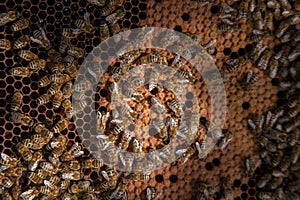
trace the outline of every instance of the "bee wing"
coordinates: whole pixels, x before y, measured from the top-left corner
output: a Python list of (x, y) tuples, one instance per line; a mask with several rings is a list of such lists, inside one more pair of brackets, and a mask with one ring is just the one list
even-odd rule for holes
[(123, 195), (122, 200), (127, 200), (127, 192), (125, 191)]
[(119, 157), (124, 167), (126, 165), (125, 160), (122, 153), (121, 155), (120, 153)]
[(177, 151), (176, 149), (176, 154), (179, 155), (181, 155), (186, 152), (186, 149), (178, 149)]
[(147, 188), (146, 190), (146, 194), (147, 200), (151, 200), (151, 195), (152, 193), (150, 188)]
[(4, 171), (8, 169), (9, 168), (11, 167), (5, 165), (1, 165), (0, 167), (0, 171)]
[(114, 199), (119, 189), (118, 188), (110, 195), (110, 199)]
[(108, 175), (106, 171), (101, 171), (102, 176), (108, 181), (109, 181), (109, 179)]
[(89, 24), (90, 20), (90, 13), (86, 12), (84, 15), (84, 20), (88, 22)]
[(271, 120), (272, 115), (271, 111), (268, 111), (265, 122), (265, 124), (269, 124), (270, 122), (270, 118)]
[(265, 117), (263, 116), (262, 116), (259, 126), (262, 130), (264, 122), (265, 121)]
[(167, 155), (165, 153), (161, 152), (160, 151), (159, 156), (162, 157), (164, 159), (168, 158), (167, 157)]
[(256, 125), (254, 123), (251, 119), (248, 119), (248, 124), (252, 129), (256, 129)]

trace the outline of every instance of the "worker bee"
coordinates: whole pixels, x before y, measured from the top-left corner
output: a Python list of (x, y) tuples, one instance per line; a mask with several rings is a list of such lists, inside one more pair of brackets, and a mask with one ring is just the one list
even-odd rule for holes
[(125, 11), (123, 9), (119, 9), (117, 10), (113, 13), (107, 16), (105, 19), (108, 23), (112, 25), (116, 23), (118, 23), (116, 22), (124, 18), (125, 14)]
[(252, 72), (254, 71), (250, 70), (247, 75), (246, 79), (246, 83), (245, 81), (242, 85), (243, 90), (247, 91), (250, 90), (251, 86), (255, 84), (257, 82), (258, 78), (258, 74)]
[(41, 27), (40, 26), (39, 30), (34, 30), (33, 32), (33, 36), (30, 37), (31, 40), (36, 43), (40, 45), (45, 49), (48, 50), (52, 48), (52, 44), (51, 43), (47, 37), (45, 32), (43, 28)]
[(0, 159), (0, 164), (11, 167), (16, 167), (18, 163), (18, 160), (15, 158), (13, 158), (8, 155), (4, 153), (1, 153), (0, 156), (1, 154)]
[(68, 123), (69, 124), (67, 119), (61, 119), (52, 129), (52, 130), (54, 133), (58, 133), (62, 131), (68, 127)]
[(29, 161), (32, 160), (32, 154), (30, 150), (25, 145), (21, 143), (18, 143), (17, 146), (17, 150), (25, 161)]
[(219, 149), (222, 150), (227, 147), (227, 146), (231, 141), (234, 135), (234, 133), (228, 130), (224, 130), (226, 131), (223, 133), (223, 136), (220, 140), (219, 145)]
[(293, 146), (291, 154), (291, 162), (294, 164), (296, 164), (299, 158), (300, 146), (298, 145), (294, 145), (296, 146)]
[(100, 6), (101, 7), (105, 5), (106, 1), (104, 0), (87, 0), (88, 2), (94, 5)]
[(275, 30), (274, 34), (277, 38), (281, 38), (285, 32), (286, 32), (290, 25), (289, 24), (287, 21), (282, 21), (279, 25)]
[(10, 68), (9, 72), (11, 75), (23, 77), (29, 77), (31, 74), (30, 70), (28, 69), (30, 68), (24, 67), (15, 67), (11, 69)]
[(132, 138), (129, 132), (128, 131), (124, 131), (122, 134), (122, 135), (119, 145), (118, 143), (118, 148), (121, 149), (122, 149), (126, 150), (129, 146), (129, 144)]
[(26, 46), (30, 43), (30, 38), (26, 35), (24, 35), (20, 37), (14, 42), (13, 48), (16, 49), (20, 49)]
[(55, 194), (55, 190), (52, 190), (50, 187), (46, 186), (40, 186), (39, 191), (41, 193), (45, 195), (49, 195), (53, 196)]
[(22, 166), (17, 166), (19, 167), (10, 168), (5, 171), (5, 173), (7, 176), (20, 178), (23, 174), (24, 175), (27, 170), (27, 168)]
[(36, 151), (33, 155), (32, 159), (29, 163), (28, 165), (28, 169), (31, 171), (35, 171), (38, 166), (39, 162), (43, 159), (43, 155), (41, 151)]
[(253, 160), (254, 159), (248, 158), (247, 157), (245, 161), (246, 173), (250, 178), (254, 176), (254, 172), (256, 168), (260, 165), (261, 161), (259, 160), (260, 161), (255, 164)]
[(33, 172), (29, 172), (27, 176), (33, 183), (38, 184), (42, 184), (43, 183), (43, 179), (39, 176), (38, 177), (37, 173)]
[(72, 46), (72, 45), (67, 48), (67, 53), (72, 56), (80, 58), (84, 57), (85, 53), (84, 49), (74, 46)]
[(16, 11), (9, 11), (6, 13), (1, 13), (0, 16), (0, 26), (3, 26), (8, 23), (17, 19), (20, 15), (21, 14)]
[(64, 190), (68, 188), (70, 185), (70, 180), (62, 180), (58, 183), (58, 187)]
[(37, 169), (36, 171), (36, 175), (41, 178), (44, 179), (46, 179), (49, 175), (50, 177), (51, 173), (43, 169)]
[(251, 52), (250, 57), (253, 63), (255, 63), (261, 55), (265, 50), (267, 47), (262, 44), (264, 43), (260, 42), (253, 48), (255, 49)]
[(300, 115), (297, 115), (293, 120), (288, 122), (284, 127), (284, 129), (286, 132), (290, 132), (298, 126), (300, 125)]
[(67, 171), (69, 172), (65, 172), (61, 174), (61, 178), (67, 180), (80, 180), (82, 177), (82, 173), (81, 175), (80, 171)]
[(45, 93), (47, 94), (44, 94), (37, 99), (37, 103), (40, 105), (43, 105), (51, 101), (51, 96), (53, 95), (49, 94)]
[(121, 35), (116, 35), (122, 31), (122, 30), (119, 24), (118, 23), (114, 23), (116, 24), (113, 24), (109, 26), (112, 34), (114, 36), (113, 38), (116, 43), (121, 42), (119, 41), (123, 38), (122, 37)]
[(86, 80), (83, 80), (79, 81), (79, 82), (75, 84), (73, 88), (74, 92), (84, 92), (89, 88), (91, 88), (92, 84), (90, 81)]
[(162, 140), (164, 144), (168, 144), (170, 141), (169, 142), (169, 138), (168, 134), (167, 129), (163, 120), (155, 119), (157, 120), (153, 120), (153, 124), (156, 129), (158, 132), (158, 136), (161, 140), (162, 138)]
[(127, 104), (126, 104), (122, 107), (120, 112), (122, 116), (127, 116), (131, 118), (129, 119), (137, 120), (139, 118), (139, 114), (134, 110)]
[(182, 160), (182, 164), (186, 163), (189, 158), (193, 155), (194, 155), (197, 150), (197, 149), (194, 143), (192, 144), (186, 148), (182, 149), (180, 149), (176, 150), (176, 154), (178, 155), (178, 160)]
[(103, 16), (107, 16), (111, 14), (117, 7), (117, 5), (109, 4), (108, 3), (105, 7), (104, 6), (100, 12), (100, 15)]
[(109, 37), (110, 36), (109, 27), (105, 21), (101, 21), (100, 24), (100, 37), (101, 41), (107, 40)]
[(171, 101), (167, 101), (167, 103), (166, 103), (169, 108), (174, 114), (176, 117), (181, 117), (183, 111), (177, 100), (173, 99)]
[(63, 95), (64, 99), (69, 99), (71, 97), (72, 93), (72, 89), (73, 85), (71, 81), (68, 81), (68, 82), (64, 84), (63, 89), (62, 87)]
[(176, 161), (177, 159), (175, 154), (172, 149), (168, 146), (164, 146), (166, 147), (163, 147), (161, 153), (160, 151), (159, 156), (169, 163), (171, 163), (171, 165), (175, 165), (177, 163)]
[(43, 87), (47, 86), (53, 82), (47, 77), (49, 76), (46, 76), (42, 77), (39, 81), (39, 83), (38, 83), (40, 87)]
[(256, 30), (263, 30), (264, 26), (264, 22), (262, 16), (262, 14), (260, 10), (258, 10), (254, 12), (253, 15), (254, 22), (254, 26)]
[(40, 162), (39, 165), (41, 168), (48, 172), (52, 174), (56, 174), (58, 171), (58, 169), (53, 166), (50, 162)]
[(275, 78), (277, 74), (279, 64), (279, 60), (282, 54), (282, 51), (278, 53), (273, 57), (271, 59), (269, 65), (270, 66), (269, 71), (269, 77), (271, 78)]
[(193, 84), (195, 80), (194, 77), (191, 72), (183, 70), (178, 70), (176, 74), (178, 78), (178, 82), (181, 83), (189, 83)]
[(104, 171), (103, 169), (101, 172), (102, 175), (106, 180), (108, 182), (108, 186), (111, 188), (115, 188), (115, 187), (117, 183), (117, 175), (114, 170), (113, 168), (107, 166)]
[(221, 193), (223, 197), (227, 200), (230, 200), (232, 198), (233, 192), (233, 188), (230, 182), (230, 179), (228, 178), (222, 178), (221, 181)]
[(29, 116), (19, 112), (13, 112), (10, 120), (17, 124), (22, 124), (24, 126), (32, 126), (34, 124), (34, 120), (30, 117)]
[(94, 34), (96, 30), (96, 28), (91, 24), (89, 19), (90, 15), (89, 13), (85, 13), (83, 21), (82, 19), (77, 19), (74, 23), (78, 28), (87, 33)]
[(64, 162), (66, 169), (70, 170), (74, 170), (75, 171), (80, 170), (81, 166), (79, 162), (76, 160), (73, 160), (69, 161), (65, 163)]
[[(61, 33), (63, 37), (70, 38), (74, 38), (78, 36), (79, 34), (83, 32), (84, 31), (78, 28), (77, 29), (69, 28), (62, 28)], [(80, 20), (79, 18), (78, 20)], [(81, 21), (83, 21), (82, 19)]]
[(19, 199), (20, 193), (21, 195), (22, 190), (21, 186), (14, 186), (12, 189), (12, 196), (14, 200), (15, 200)]
[(31, 200), (35, 198), (39, 195), (39, 191), (34, 187), (31, 188), (20, 194), (21, 199), (26, 200)]
[(121, 198), (123, 199), (127, 199), (126, 195), (127, 196), (126, 190), (128, 183), (128, 182), (124, 177), (120, 183), (119, 183), (117, 188), (112, 194), (110, 197), (110, 198), (121, 199)]
[(153, 96), (152, 96), (150, 100), (151, 104), (151, 109), (152, 107), (151, 111), (153, 108), (153, 111), (159, 114), (164, 114), (166, 113), (166, 109), (165, 107), (157, 97)]
[(300, 45), (299, 43), (288, 56), (288, 60), (291, 62), (294, 61), (299, 57), (300, 53)]
[(272, 179), (272, 175), (270, 174), (265, 174), (263, 175), (259, 178), (257, 182), (257, 186), (258, 188), (262, 188), (266, 186), (268, 182)]
[(53, 99), (53, 108), (55, 109), (59, 108), (62, 102), (63, 97), (63, 93), (60, 91), (58, 91), (58, 92), (54, 94)]
[(21, 19), (15, 22), (11, 25), (11, 29), (14, 31), (18, 31), (28, 28), (30, 24), (30, 21), (27, 19)]
[(1, 185), (6, 188), (11, 188), (14, 183), (12, 181), (9, 177), (6, 177), (4, 173), (0, 172), (0, 185)]
[(82, 151), (82, 147), (77, 143), (79, 142), (77, 142), (73, 144), (69, 151), (65, 152), (61, 157), (61, 160), (64, 161), (69, 161), (73, 159), (74, 157), (78, 157), (84, 154), (84, 151)]
[(23, 96), (21, 92), (15, 92), (13, 95), (11, 105), (11, 111), (15, 111), (19, 110), (21, 105)]
[(20, 50), (18, 54), (19, 56), (27, 61), (35, 60), (39, 59), (38, 56), (29, 50)]
[(109, 112), (105, 112), (107, 113), (98, 111), (97, 112), (98, 125), (104, 130), (106, 129), (106, 125), (109, 118), (110, 114)]
[(71, 119), (74, 114), (74, 112), (72, 104), (70, 100), (68, 99), (66, 99), (62, 101), (62, 106), (65, 110), (66, 115), (67, 119)]
[(53, 95), (57, 93), (60, 89), (61, 88), (61, 84), (55, 82), (53, 83), (52, 83), (50, 87), (47, 91), (48, 94)]
[(101, 168), (104, 164), (102, 159), (98, 159), (90, 158), (89, 159), (83, 160), (82, 163), (82, 168), (86, 168), (91, 169), (89, 168), (93, 169), (97, 169)]
[(29, 63), (28, 66), (30, 69), (35, 70), (44, 69), (46, 66), (46, 61), (43, 59), (36, 59), (38, 60), (34, 60)]
[(12, 47), (11, 42), (9, 40), (5, 39), (0, 39), (0, 49), (10, 50)]
[(51, 72), (54, 73), (61, 73), (64, 69), (64, 63), (51, 61), (52, 62), (47, 62), (47, 65)]
[(271, 51), (268, 49), (266, 49), (262, 54), (261, 58), (258, 60), (258, 64), (257, 65), (260, 69), (265, 70), (266, 70), (267, 67), (272, 55), (272, 51)]

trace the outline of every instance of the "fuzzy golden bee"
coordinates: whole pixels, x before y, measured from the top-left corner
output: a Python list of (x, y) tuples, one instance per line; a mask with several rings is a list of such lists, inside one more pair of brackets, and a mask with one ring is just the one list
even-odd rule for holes
[(14, 31), (18, 31), (28, 28), (30, 25), (30, 21), (27, 19), (21, 19), (17, 21), (12, 24), (11, 29)]
[(1, 13), (0, 16), (0, 26), (3, 26), (12, 21), (15, 21), (20, 15), (21, 14), (16, 11), (9, 11), (6, 13)]
[(27, 61), (35, 60), (39, 59), (38, 56), (29, 50), (20, 50), (18, 54), (19, 56)]
[(15, 49), (21, 49), (25, 47), (30, 43), (30, 38), (26, 35), (24, 35), (20, 37), (14, 42), (13, 47)]
[(11, 42), (9, 40), (5, 39), (0, 39), (0, 49), (10, 50), (12, 47)]
[(31, 74), (30, 70), (28, 69), (30, 68), (24, 67), (15, 67), (11, 69), (10, 68), (9, 72), (11, 75), (23, 77), (29, 77)]
[(43, 59), (39, 59), (35, 60), (32, 60), (28, 65), (29, 68), (33, 70), (37, 70), (44, 69), (46, 66), (46, 61)]

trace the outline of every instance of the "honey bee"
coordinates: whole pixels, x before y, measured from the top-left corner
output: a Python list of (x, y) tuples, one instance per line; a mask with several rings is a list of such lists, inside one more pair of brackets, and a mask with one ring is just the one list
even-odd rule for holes
[(29, 172), (27, 176), (28, 176), (28, 177), (33, 183), (38, 184), (42, 184), (43, 183), (43, 179), (39, 176), (38, 177), (37, 173), (33, 172)]
[(189, 158), (194, 155), (197, 150), (197, 149), (194, 143), (192, 144), (186, 148), (182, 149), (180, 149), (176, 150), (176, 154), (180, 157), (177, 158), (180, 160), (182, 160), (182, 164), (186, 163)]
[(270, 78), (274, 78), (276, 77), (279, 65), (279, 63), (278, 58), (279, 60), (282, 54), (281, 53), (281, 52), (279, 53), (275, 56), (271, 58), (269, 66), (270, 66), (269, 72), (269, 76)]
[(290, 25), (289, 24), (287, 21), (282, 21), (276, 29), (275, 28), (274, 34), (277, 38), (281, 38), (285, 32), (286, 32)]
[(298, 126), (300, 125), (300, 115), (297, 115), (293, 120), (289, 122), (284, 126), (284, 130), (289, 133), (290, 132)]
[(22, 190), (21, 186), (14, 186), (12, 189), (12, 196), (14, 200), (18, 200), (20, 195), (22, 191)]
[(41, 193), (45, 195), (49, 195), (53, 196), (55, 193), (56, 192), (49, 187), (47, 186), (40, 186), (39, 191)]
[(80, 58), (84, 57), (85, 53), (84, 49), (74, 46), (72, 46), (72, 45), (67, 48), (67, 53), (72, 56)]
[(25, 161), (29, 161), (32, 160), (32, 154), (30, 150), (23, 144), (22, 143), (18, 143), (17, 146), (17, 150)]
[(62, 199), (65, 200), (78, 200), (78, 197), (76, 195), (72, 195), (69, 193), (63, 193), (62, 195)]
[(153, 187), (147, 187), (146, 192), (146, 199), (149, 200), (153, 200), (157, 199), (158, 195), (159, 197), (157, 190)]
[(101, 21), (100, 24), (100, 37), (101, 41), (107, 40), (109, 37), (110, 36), (109, 27), (105, 21)]
[(263, 30), (264, 26), (264, 22), (263, 20), (261, 11), (258, 10), (253, 13), (254, 25), (256, 30)]
[(73, 159), (74, 157), (78, 157), (84, 154), (84, 151), (82, 151), (82, 147), (80, 146), (78, 142), (77, 142), (73, 144), (69, 151), (65, 152), (61, 157), (61, 160), (64, 161), (69, 161)]
[(29, 68), (33, 70), (37, 70), (44, 69), (46, 66), (46, 61), (43, 59), (37, 59), (39, 60), (34, 60), (29, 63), (28, 66)]
[(17, 91), (19, 92), (15, 92), (13, 95), (13, 96), (11, 104), (11, 111), (15, 111), (19, 110), (21, 105), (23, 96), (21, 92)]
[(89, 88), (91, 88), (92, 84), (90, 81), (86, 80), (83, 80), (79, 81), (79, 82), (75, 84), (73, 88), (74, 92), (84, 92)]
[[(82, 30), (78, 28), (79, 29), (67, 28), (62, 28), (61, 32), (62, 36), (68, 38), (72, 38), (76, 37), (84, 31)], [(80, 20), (79, 18), (78, 20)], [(82, 19), (81, 21), (83, 21)]]
[(290, 62), (294, 61), (299, 57), (300, 53), (300, 45), (299, 42), (295, 49), (288, 55), (288, 59)]
[(39, 165), (41, 168), (48, 172), (52, 174), (56, 174), (58, 171), (58, 169), (53, 166), (50, 162), (40, 162)]
[(177, 163), (176, 161), (177, 159), (175, 154), (169, 146), (165, 146), (164, 148), (163, 146), (161, 153), (160, 151), (159, 156), (169, 163), (171, 163), (171, 165), (175, 165)]
[(221, 191), (222, 195), (226, 200), (230, 200), (232, 198), (233, 192), (233, 188), (230, 182), (230, 179), (228, 178), (222, 178), (221, 181)]
[(15, 49), (20, 49), (26, 46), (30, 43), (30, 38), (26, 35), (24, 35), (20, 37), (14, 42), (13, 47)]
[(69, 172), (65, 172), (61, 174), (61, 178), (67, 180), (80, 180), (82, 177), (82, 173), (81, 175), (80, 171), (67, 171)]
[(260, 69), (265, 70), (266, 70), (267, 67), (272, 55), (272, 52), (270, 50), (266, 49), (262, 54), (261, 58), (258, 60), (258, 64), (257, 65)]
[(47, 171), (43, 169), (37, 169), (36, 171), (36, 175), (41, 178), (44, 179), (45, 179), (49, 176), (51, 175), (50, 172)]
[(0, 156), (1, 154), (0, 159), (0, 164), (10, 167), (16, 167), (18, 163), (18, 160), (15, 158), (13, 158), (8, 155), (4, 153), (1, 153)]
[(45, 186), (46, 186), (52, 189), (53, 190), (57, 189), (58, 188), (57, 185), (59, 183), (60, 179), (58, 176), (52, 176), (48, 179), (50, 180), (45, 180), (43, 181)]
[(47, 62), (47, 65), (51, 72), (54, 73), (60, 73), (62, 72), (64, 68), (64, 64), (59, 62), (57, 63), (53, 61), (49, 62)]
[[(166, 113), (166, 109), (165, 107), (157, 97), (153, 96), (152, 96), (150, 100), (151, 104), (151, 106), (155, 112), (159, 114), (163, 114)], [(150, 85), (149, 86), (150, 88)]]
[(72, 161), (69, 161), (65, 163), (67, 165), (65, 165), (67, 169), (76, 171), (80, 170), (81, 166), (79, 162), (75, 160), (70, 160)]
[(250, 70), (247, 75), (246, 80), (246, 82), (242, 84), (243, 91), (244, 90), (246, 91), (250, 90), (251, 86), (255, 84), (257, 82), (258, 78), (258, 74), (252, 72), (254, 71)]
[(67, 119), (71, 119), (74, 114), (74, 112), (72, 104), (70, 100), (68, 99), (66, 99), (62, 101), (62, 106), (65, 110), (66, 115)]
[(17, 166), (19, 167), (11, 168), (7, 169), (5, 172), (5, 173), (7, 176), (20, 178), (23, 174), (24, 175), (27, 170), (27, 168), (22, 166)]
[(266, 186), (268, 182), (272, 179), (272, 175), (270, 174), (265, 174), (261, 176), (257, 182), (257, 186), (258, 188), (262, 188)]
[(6, 24), (17, 19), (20, 15), (17, 11), (9, 11), (6, 13), (1, 13), (0, 16), (0, 26), (4, 26)]
[(121, 109), (120, 113), (124, 116), (127, 116), (134, 120), (138, 119), (139, 118), (139, 114), (134, 110), (127, 104), (125, 104)]
[(21, 19), (15, 22), (11, 25), (11, 29), (14, 31), (18, 31), (28, 28), (30, 24), (30, 21), (27, 19)]
[(36, 43), (38, 44), (45, 49), (48, 50), (52, 48), (52, 44), (51, 43), (47, 37), (45, 32), (43, 28), (40, 27), (39, 30), (34, 30), (33, 32), (33, 36), (30, 37), (30, 41), (31, 40)]
[(48, 94), (53, 95), (57, 93), (60, 89), (61, 88), (61, 84), (55, 82), (53, 83), (52, 83), (50, 87), (47, 91)]
[(107, 16), (111, 14), (117, 7), (117, 5), (109, 4), (108, 3), (105, 7), (104, 6), (100, 12), (100, 15), (103, 16)]
[(118, 148), (121, 149), (122, 149), (126, 150), (129, 146), (129, 144), (132, 138), (129, 132), (125, 131), (124, 131), (121, 138), (119, 145), (118, 143)]
[(222, 150), (226, 148), (227, 146), (231, 141), (234, 135), (234, 133), (228, 130), (225, 130), (224, 134), (223, 132), (223, 137), (221, 139), (219, 143), (219, 149)]
[(71, 81), (69, 81), (66, 83), (65, 84), (62, 89), (63, 93), (64, 100), (65, 99), (69, 99), (71, 97), (72, 93), (72, 87), (73, 85)]
[(182, 113), (183, 112), (181, 107), (178, 102), (179, 101), (177, 101), (174, 99), (170, 100), (172, 101), (167, 101), (166, 105), (167, 103), (167, 105), (174, 114), (176, 117), (181, 117)]
[(122, 38), (119, 36), (116, 35), (121, 32), (121, 28), (119, 24), (118, 23), (114, 23), (116, 24), (113, 24), (109, 26), (112, 34), (114, 36), (114, 40), (117, 44)]
[(27, 190), (24, 192), (20, 194), (21, 199), (26, 200), (33, 200), (35, 198), (39, 195), (39, 191), (34, 187), (30, 188), (32, 189)]
[(22, 124), (24, 126), (33, 126), (34, 122), (34, 120), (30, 117), (29, 116), (19, 112), (13, 112), (11, 117), (11, 121), (12, 121), (17, 124)]
[(9, 40), (5, 39), (0, 39), (0, 49), (10, 50), (12, 47), (11, 42)]
[(52, 129), (52, 130), (54, 133), (58, 133), (62, 131), (67, 128), (69, 124), (67, 119), (61, 119)]
[(6, 177), (4, 173), (0, 172), (0, 185), (1, 185), (6, 188), (11, 188), (14, 183), (12, 181), (9, 177)]
[(13, 199), (11, 195), (8, 191), (4, 191), (2, 192), (0, 197), (2, 198), (0, 199), (7, 200), (13, 200)]
[(116, 23), (118, 23), (116, 22), (124, 18), (125, 14), (125, 11), (123, 9), (119, 9), (117, 10), (113, 13), (107, 16), (105, 19), (108, 23), (112, 25)]
[(96, 30), (96, 28), (91, 24), (89, 19), (90, 15), (89, 13), (85, 13), (83, 21), (82, 19), (77, 19), (74, 23), (78, 28), (87, 33), (94, 34)]
[(35, 60), (39, 59), (38, 56), (29, 50), (20, 50), (18, 54), (19, 56), (27, 61)]
[(30, 68), (24, 67), (15, 67), (11, 69), (10, 68), (9, 72), (11, 75), (23, 77), (29, 77), (31, 74), (30, 70), (28, 69)]
[(62, 180), (58, 183), (58, 187), (64, 190), (65, 189), (67, 189), (70, 185), (70, 180)]
[(127, 199), (126, 195), (127, 196), (126, 190), (128, 183), (128, 181), (127, 180), (123, 178), (121, 182), (119, 183), (117, 188), (112, 194), (110, 197), (110, 198), (121, 199), (121, 198), (123, 199)]
[(104, 164), (102, 159), (98, 159), (91, 158), (84, 160), (82, 162), (82, 168), (88, 168), (97, 169), (101, 168)]
[(32, 159), (29, 163), (28, 165), (28, 169), (31, 171), (35, 171), (38, 166), (39, 162), (43, 159), (43, 155), (41, 151), (36, 151), (33, 155)]
[(156, 119), (158, 120), (154, 120), (153, 123), (154, 126), (158, 132), (158, 136), (161, 140), (162, 138), (162, 140), (164, 144), (168, 144), (169, 142), (169, 138), (168, 134), (167, 129), (164, 122), (163, 121), (163, 120)]
[(58, 91), (58, 92), (54, 94), (53, 99), (53, 108), (56, 109), (60, 107), (63, 97), (63, 93), (60, 91)]
[(94, 5), (100, 6), (101, 7), (105, 5), (106, 1), (104, 0), (87, 0), (88, 2)]
[(264, 43), (260, 42), (253, 48), (255, 49), (251, 52), (250, 57), (252, 61), (252, 62), (256, 62), (261, 55), (265, 50), (267, 47), (262, 44)]
[(114, 170), (113, 168), (107, 166), (104, 171), (103, 169), (101, 172), (102, 175), (106, 180), (108, 182), (108, 186), (111, 188), (115, 188), (115, 187), (117, 183), (117, 175)]
[(40, 105), (43, 105), (51, 101), (51, 99), (52, 95), (50, 94), (46, 94), (48, 93), (44, 94), (37, 99), (37, 103)]

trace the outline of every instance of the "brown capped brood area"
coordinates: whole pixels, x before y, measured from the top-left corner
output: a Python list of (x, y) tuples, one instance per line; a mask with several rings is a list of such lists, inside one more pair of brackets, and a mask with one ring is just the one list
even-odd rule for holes
[[(299, 199), (299, 140), (300, 136), (299, 103), (299, 40), (300, 18), (298, 0), (275, 1), (271, 0), (224, 1), (214, 0), (209, 1), (121, 0), (91, 0), (25, 1), (17, 0), (0, 3), (0, 153), (0, 189), (1, 199), (121, 199), (125, 195), (130, 199), (165, 199)], [(109, 122), (105, 116), (113, 110), (111, 103), (114, 84), (123, 73), (138, 66), (142, 59), (152, 56), (148, 63), (161, 63), (164, 58), (169, 66), (177, 55), (155, 49), (144, 49), (126, 54), (110, 66), (105, 73), (106, 80), (100, 85), (93, 100), (92, 93), (81, 94), (83, 88), (74, 88), (75, 92), (71, 94), (70, 89), (74, 83), (79, 67), (90, 52), (106, 38), (123, 30), (127, 30), (144, 26), (169, 28), (186, 34), (192, 37), (198, 34), (200, 43), (213, 58), (223, 78), (227, 99), (226, 116), (221, 138), (207, 157), (201, 159), (194, 142), (190, 149), (194, 151), (184, 165), (180, 160), (172, 165), (165, 163), (163, 167), (150, 173), (125, 175), (116, 169), (106, 166), (101, 159), (92, 158), (91, 154), (103, 149), (104, 157), (109, 157), (109, 162), (113, 163), (114, 156), (108, 145), (98, 143), (90, 125), (92, 121), (91, 114), (95, 111), (85, 107), (95, 101), (95, 107), (100, 119), (98, 123), (105, 131), (105, 136), (116, 145), (123, 144), (124, 148), (137, 153), (161, 148), (169, 143), (163, 134), (155, 133), (137, 138), (137, 142), (123, 140), (124, 130), (120, 131), (118, 125)], [(173, 99), (176, 103), (175, 92), (167, 91), (158, 85), (152, 91), (147, 84), (137, 89), (142, 96), (134, 94), (128, 103), (129, 107), (125, 111), (131, 116), (145, 116), (133, 121), (138, 126), (148, 126), (151, 120), (145, 115), (156, 97), (164, 106)], [(210, 98), (206, 83), (201, 79), (195, 82), (195, 94), (200, 103), (199, 119), (202, 125), (195, 140), (200, 146), (206, 132), (204, 127), (209, 124), (211, 111)], [(115, 50), (114, 43), (100, 47), (103, 60)], [(166, 106), (168, 119), (180, 120), (176, 110)], [(82, 87), (88, 87), (90, 75), (83, 78)], [(191, 67), (188, 77), (200, 77)], [(129, 59), (131, 68), (122, 68)], [(129, 124), (126, 128), (131, 132), (133, 125)], [(96, 51), (92, 61), (97, 61), (97, 55)], [(216, 133), (207, 133), (209, 139)], [(188, 71), (190, 66), (186, 64), (183, 68)], [(184, 108), (189, 107), (187, 97)], [(158, 157), (161, 161), (166, 162), (166, 158)], [(75, 114), (74, 109), (84, 111)], [(117, 156), (115, 162), (122, 162)], [(71, 117), (76, 114), (76, 121)], [(224, 143), (225, 147), (219, 150)]]

